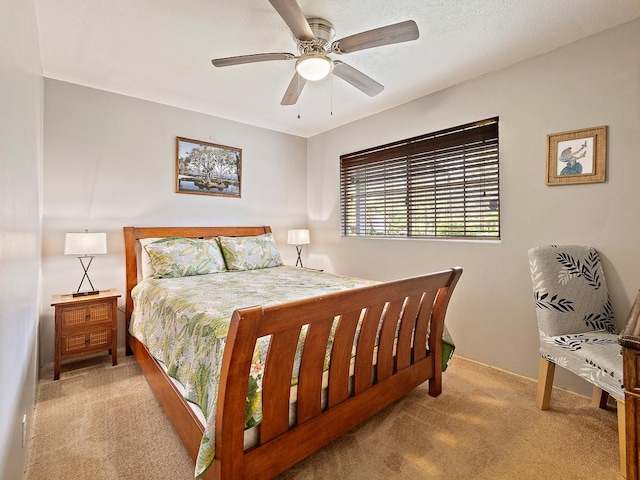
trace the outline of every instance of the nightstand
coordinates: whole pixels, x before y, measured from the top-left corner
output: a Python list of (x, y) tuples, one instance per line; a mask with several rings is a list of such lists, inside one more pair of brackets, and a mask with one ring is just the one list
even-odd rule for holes
[(54, 295), (51, 304), (55, 309), (55, 343), (54, 366), (54, 380), (58, 380), (60, 376), (61, 361), (68, 358), (84, 355), (103, 350), (110, 350), (113, 366), (117, 365), (117, 300), (121, 295), (114, 289), (101, 291), (97, 294), (80, 297), (73, 297), (72, 294)]

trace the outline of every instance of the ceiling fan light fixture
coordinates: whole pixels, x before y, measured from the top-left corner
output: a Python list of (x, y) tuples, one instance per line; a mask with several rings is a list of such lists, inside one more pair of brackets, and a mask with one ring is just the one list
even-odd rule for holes
[(322, 53), (314, 52), (305, 55), (298, 59), (296, 63), (296, 71), (305, 79), (309, 81), (317, 81), (323, 79), (331, 73), (333, 66), (332, 60)]

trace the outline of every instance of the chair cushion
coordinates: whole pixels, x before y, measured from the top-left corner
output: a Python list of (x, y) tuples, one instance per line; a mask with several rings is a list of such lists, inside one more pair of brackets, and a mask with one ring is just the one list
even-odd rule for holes
[(546, 336), (541, 331), (540, 342), (540, 354), (549, 361), (569, 370), (617, 398), (624, 399), (623, 375), (623, 362), (620, 345), (618, 341), (618, 335), (602, 331), (552, 336)]
[(539, 330), (548, 336), (553, 336), (603, 330), (616, 334), (613, 311), (608, 292), (605, 277), (597, 251), (593, 247), (574, 245), (551, 245), (529, 249), (529, 258)]

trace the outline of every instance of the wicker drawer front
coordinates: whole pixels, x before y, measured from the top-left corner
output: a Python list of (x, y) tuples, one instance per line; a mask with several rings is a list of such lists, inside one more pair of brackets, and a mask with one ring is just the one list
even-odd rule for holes
[(68, 353), (75, 353), (84, 350), (88, 350), (109, 348), (111, 341), (111, 330), (107, 329), (68, 335), (61, 335), (61, 353), (63, 356)]
[(80, 325), (86, 325), (109, 322), (111, 321), (111, 304), (108, 302), (104, 302), (85, 307), (66, 307), (62, 309), (62, 321), (61, 328), (63, 329), (73, 327)]

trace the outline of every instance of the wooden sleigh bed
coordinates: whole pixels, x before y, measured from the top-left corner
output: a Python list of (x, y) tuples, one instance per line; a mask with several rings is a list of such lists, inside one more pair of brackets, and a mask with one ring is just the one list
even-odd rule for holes
[[(215, 460), (202, 477), (206, 479), (231, 479), (272, 478), (295, 464), (397, 400), (425, 381), (429, 381), (429, 395), (438, 396), (442, 389), (442, 339), (447, 305), (463, 269), (457, 267), (448, 270), (264, 307), (252, 306), (234, 311), (224, 347), (215, 420)], [(139, 239), (170, 237), (201, 238), (254, 236), (272, 232), (268, 226), (255, 227), (169, 227), (149, 228), (124, 227), (126, 266), (126, 320), (127, 354), (134, 353), (148, 382), (192, 458), (196, 460), (204, 430), (203, 425), (161, 366), (129, 331), (133, 308), (132, 290), (139, 281)], [(257, 339), (270, 336), (262, 383), (262, 418), (257, 445), (244, 449), (245, 406), (252, 359)], [(301, 329), (306, 324), (307, 328), (297, 378), (297, 402), (293, 424), (290, 413), (290, 396), (294, 358)], [(334, 337), (328, 369), (324, 362), (330, 333)], [(327, 386), (323, 397), (323, 375)]]

